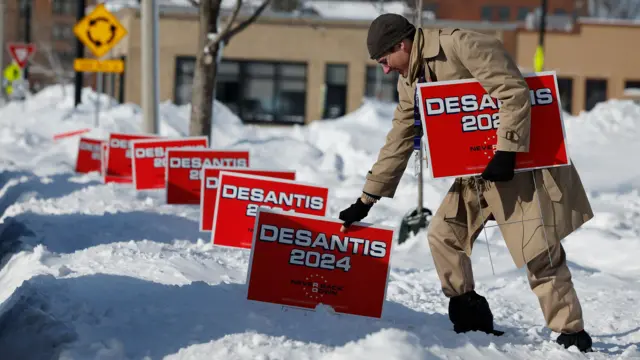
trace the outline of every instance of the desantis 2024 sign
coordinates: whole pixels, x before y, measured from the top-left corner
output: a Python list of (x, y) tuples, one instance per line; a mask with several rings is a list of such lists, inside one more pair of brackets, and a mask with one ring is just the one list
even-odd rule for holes
[[(427, 147), (429, 172), (433, 178), (472, 176), (481, 174), (496, 150), (497, 138), (497, 130), (500, 124), (499, 111), (502, 103), (488, 94), (476, 79), (465, 79), (463, 80), (423, 83), (417, 85), (421, 101), (419, 106)], [(555, 72), (551, 71), (525, 75), (525, 79), (530, 89), (531, 111), (530, 144), (528, 153), (518, 153), (516, 157), (516, 172), (520, 171), (566, 165), (570, 164)]]
[(320, 303), (331, 306), (335, 312), (381, 318), (386, 292), (392, 246), (393, 229), (361, 223), (354, 223), (346, 234), (340, 232), (342, 221), (321, 216), (260, 208), (255, 220), (247, 278), (248, 288), (247, 298), (251, 300), (312, 309)]

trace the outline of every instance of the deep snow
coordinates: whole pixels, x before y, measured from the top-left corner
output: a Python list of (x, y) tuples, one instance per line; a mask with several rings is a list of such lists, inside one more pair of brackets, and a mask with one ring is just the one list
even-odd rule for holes
[[(53, 133), (93, 126), (93, 92), (84, 91), (82, 106), (74, 113), (71, 87), (63, 99), (60, 87), (50, 87), (23, 103), (12, 103), (0, 110), (0, 251), (3, 256), (0, 273), (0, 347), (3, 359), (42, 359), (53, 354), (60, 359), (369, 359), (639, 359), (640, 318), (638, 314), (640, 265), (635, 262), (640, 252), (640, 168), (632, 160), (638, 148), (640, 107), (627, 101), (610, 101), (581, 116), (565, 118), (571, 153), (590, 195), (597, 217), (564, 241), (574, 281), (583, 306), (587, 328), (599, 352), (585, 355), (558, 347), (553, 341), (556, 335), (545, 328), (538, 302), (528, 286), (523, 269), (516, 269), (496, 227), (488, 229), (489, 248), (496, 274), (492, 274), (486, 241), (479, 237), (472, 257), (478, 292), (488, 297), (498, 327), (508, 332), (499, 338), (478, 333), (455, 335), (446, 314), (448, 301), (441, 293), (424, 232), (394, 249), (384, 314), (381, 320), (289, 309), (245, 301), (248, 251), (212, 247), (208, 242), (209, 234), (198, 232), (198, 207), (164, 205), (164, 191), (137, 192), (128, 184), (101, 184), (98, 174), (80, 175), (73, 174), (78, 137), (52, 142)], [(253, 167), (296, 168), (299, 180), (331, 187), (329, 216), (333, 217), (356, 198), (389, 128), (393, 106), (367, 101), (360, 109), (340, 119), (319, 121), (305, 127), (269, 128), (245, 126), (223, 106), (216, 104), (214, 147), (251, 149)], [(415, 206), (416, 188), (413, 166), (409, 166), (394, 199), (385, 199), (374, 207), (366, 221), (397, 227), (403, 214)], [(109, 131), (135, 132), (140, 129), (141, 115), (137, 106), (113, 104), (100, 115), (100, 127), (89, 135), (105, 138)], [(185, 135), (187, 128), (188, 108), (162, 104), (162, 135)], [(424, 203), (435, 211), (451, 180), (426, 180)], [(100, 109), (106, 109), (108, 100), (103, 95)]]

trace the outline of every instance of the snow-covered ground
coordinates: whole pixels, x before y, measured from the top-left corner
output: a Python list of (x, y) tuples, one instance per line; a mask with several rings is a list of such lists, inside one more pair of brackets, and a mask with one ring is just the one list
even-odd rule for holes
[[(588, 329), (598, 352), (586, 355), (554, 344), (555, 335), (545, 328), (537, 300), (529, 289), (523, 269), (516, 269), (498, 231), (491, 227), (487, 234), (496, 275), (492, 274), (485, 238), (477, 240), (473, 257), (478, 292), (487, 296), (503, 337), (493, 337), (481, 333), (455, 334), (447, 317), (447, 300), (441, 293), (424, 231), (394, 249), (386, 301), (382, 320), (333, 315), (324, 311), (306, 312), (246, 301), (245, 281), (249, 251), (211, 247), (208, 233), (198, 232), (198, 207), (165, 205), (163, 191), (136, 192), (129, 184), (102, 184), (97, 174), (79, 175), (73, 174), (78, 137), (53, 142), (52, 134), (94, 125), (93, 92), (84, 92), (84, 104), (74, 113), (71, 87), (64, 99), (59, 86), (44, 90), (24, 104), (12, 103), (0, 110), (0, 268), (0, 359), (61, 359), (320, 359), (324, 360), (467, 359), (640, 359), (640, 314), (640, 266), (636, 262), (640, 253), (640, 167), (635, 157), (640, 149), (640, 107), (620, 100), (600, 104), (591, 113), (565, 118), (573, 158), (590, 194), (597, 217), (564, 241)], [(334, 217), (358, 196), (366, 174), (391, 124), (392, 106), (366, 102), (360, 109), (340, 119), (315, 122), (307, 127), (279, 128), (244, 127), (226, 108), (218, 105), (213, 146), (252, 150), (252, 167), (297, 169), (299, 180), (331, 187), (329, 216)], [(415, 205), (416, 182), (410, 165), (394, 199), (385, 199), (374, 207), (366, 221), (397, 227), (402, 216)], [(136, 132), (142, 122), (139, 108), (129, 105), (107, 106), (107, 98), (102, 98), (100, 126), (89, 135), (105, 138), (109, 131)], [(186, 134), (188, 108), (162, 104), (162, 135)], [(451, 181), (426, 181), (425, 204), (435, 210)]]

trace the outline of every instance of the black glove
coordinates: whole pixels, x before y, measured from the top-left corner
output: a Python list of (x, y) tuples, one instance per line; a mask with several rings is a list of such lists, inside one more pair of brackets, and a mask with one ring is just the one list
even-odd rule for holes
[(516, 152), (500, 151), (496, 151), (493, 157), (490, 161), (481, 175), (482, 178), (486, 180), (495, 182), (512, 180), (514, 176), (514, 172), (516, 156)]
[(367, 216), (369, 211), (373, 205), (373, 203), (369, 204), (365, 204), (359, 197), (355, 203), (351, 205), (346, 209), (339, 213), (339, 219), (344, 221), (343, 227), (348, 228), (353, 222), (357, 222), (362, 220)]

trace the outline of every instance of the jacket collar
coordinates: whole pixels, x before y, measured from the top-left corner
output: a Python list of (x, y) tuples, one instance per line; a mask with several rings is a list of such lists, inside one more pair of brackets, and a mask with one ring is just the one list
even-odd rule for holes
[(423, 63), (423, 59), (427, 59), (435, 57), (439, 54), (440, 46), (440, 29), (424, 28), (418, 28), (414, 37), (409, 66), (409, 70), (407, 78), (411, 83), (415, 82), (419, 75), (418, 72), (422, 67)]

